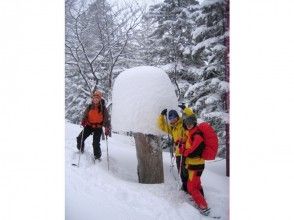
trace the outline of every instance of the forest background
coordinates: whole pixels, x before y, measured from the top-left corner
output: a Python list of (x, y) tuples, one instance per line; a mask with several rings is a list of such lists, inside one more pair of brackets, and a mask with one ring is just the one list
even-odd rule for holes
[[(0, 95), (2, 103), (0, 111), (1, 135), (0, 171), (1, 175), (0, 190), (1, 219), (38, 219), (33, 217), (46, 214), (47, 219), (64, 219), (64, 102), (64, 49), (64, 10), (65, 6), (63, 1), (30, 1), (1, 1), (0, 25), (3, 31), (0, 37), (1, 49), (0, 53), (1, 67)], [(292, 11), (293, 3), (287, 0), (275, 1), (239, 1), (231, 0), (230, 9), (230, 70), (230, 93), (231, 107), (230, 111), (231, 137), (231, 219), (270, 219), (274, 216), (290, 220), (292, 216), (291, 211), (282, 211), (291, 209), (294, 180), (292, 169), (292, 160), (294, 149), (291, 141), (293, 120), (292, 87), (294, 83), (292, 62), (294, 45), (293, 44), (294, 34), (292, 28), (293, 15)], [(273, 157), (280, 166), (273, 166)], [(273, 178), (273, 174), (278, 174), (278, 178)], [(279, 204), (272, 201), (284, 201)], [(38, 123), (42, 118), (42, 126)]]
[(212, 124), (219, 137), (219, 157), (226, 158), (226, 147), (229, 143), (229, 0), (204, 0), (200, 2), (196, 0), (166, 0), (147, 6), (139, 3), (140, 1), (129, 1), (125, 3), (110, 2), (106, 0), (85, 1), (73, 0), (65, 0), (65, 117), (70, 122), (79, 124), (81, 119), (81, 113), (89, 100), (91, 92), (96, 88), (102, 91), (109, 106), (112, 101), (112, 88), (116, 77), (124, 70), (138, 66), (155, 66), (164, 69), (168, 74), (174, 86), (179, 102), (195, 109), (199, 118)]

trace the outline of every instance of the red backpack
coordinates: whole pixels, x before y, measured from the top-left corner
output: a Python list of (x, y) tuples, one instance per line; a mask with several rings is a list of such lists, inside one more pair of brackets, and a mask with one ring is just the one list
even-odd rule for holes
[(202, 154), (201, 157), (206, 160), (214, 160), (216, 156), (218, 148), (218, 138), (216, 133), (213, 128), (209, 123), (205, 122), (198, 124), (197, 128), (198, 127), (200, 131), (199, 135), (200, 134), (203, 137), (205, 146)]

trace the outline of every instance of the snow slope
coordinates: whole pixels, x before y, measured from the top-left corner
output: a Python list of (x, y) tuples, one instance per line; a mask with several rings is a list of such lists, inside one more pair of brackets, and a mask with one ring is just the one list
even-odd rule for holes
[[(200, 215), (191, 202), (188, 195), (179, 190), (179, 182), (175, 180), (176, 172), (176, 167), (173, 168), (174, 175), (170, 170), (170, 157), (169, 153), (163, 152), (165, 182), (162, 184), (138, 184), (137, 179), (136, 169), (137, 163), (136, 152), (133, 138), (116, 134), (108, 139), (109, 160), (110, 170), (107, 169), (106, 142), (101, 139), (102, 156), (103, 160), (94, 164), (92, 157), (92, 135), (85, 141), (85, 153), (81, 156), (80, 167), (75, 167), (70, 164), (78, 162), (78, 154), (75, 147), (76, 143), (75, 137), (80, 133), (81, 127), (66, 122), (65, 145), (65, 220), (96, 220), (105, 219), (142, 220), (146, 219), (163, 220), (184, 220), (211, 219)], [(212, 209), (214, 214), (222, 216), (223, 220), (229, 220), (229, 178), (225, 177), (225, 160), (217, 160), (213, 162), (207, 162), (205, 170), (202, 177), (205, 194), (209, 205)]]

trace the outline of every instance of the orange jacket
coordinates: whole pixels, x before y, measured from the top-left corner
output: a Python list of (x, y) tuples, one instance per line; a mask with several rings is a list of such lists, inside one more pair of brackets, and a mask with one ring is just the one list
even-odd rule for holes
[(109, 115), (105, 105), (105, 102), (102, 98), (101, 100), (98, 104), (98, 106), (94, 106), (93, 104), (88, 105), (85, 111), (84, 112), (82, 120), (82, 125), (86, 125), (97, 124), (105, 127), (109, 129), (110, 125)]

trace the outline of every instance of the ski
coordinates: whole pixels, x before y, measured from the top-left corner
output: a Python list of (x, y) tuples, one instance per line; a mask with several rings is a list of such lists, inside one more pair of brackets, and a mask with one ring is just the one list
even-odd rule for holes
[[(194, 199), (193, 201), (192, 197), (187, 198), (189, 199), (189, 200), (188, 204), (192, 205), (195, 209), (196, 208), (201, 216), (213, 219), (221, 219), (221, 216), (214, 215), (210, 213), (208, 214), (204, 214), (194, 202)], [(193, 203), (193, 204), (191, 203), (192, 201)]]
[(220, 216), (214, 216), (201, 214), (202, 216), (214, 219), (220, 219), (222, 217)]
[(207, 215), (200, 213), (203, 217), (206, 217), (214, 219), (220, 219), (221, 217), (222, 216), (217, 216)]
[(197, 206), (196, 208), (202, 216), (214, 219), (220, 219), (221, 217), (222, 216), (217, 216), (210, 214), (212, 213), (207, 214), (203, 213)]
[(176, 182), (178, 180), (176, 175), (174, 173), (174, 166), (173, 163), (170, 167), (170, 172), (175, 180)]
[(70, 165), (77, 167), (79, 167), (80, 159), (80, 157), (82, 153), (80, 151), (76, 153), (80, 155), (79, 156), (78, 163), (73, 163)]

